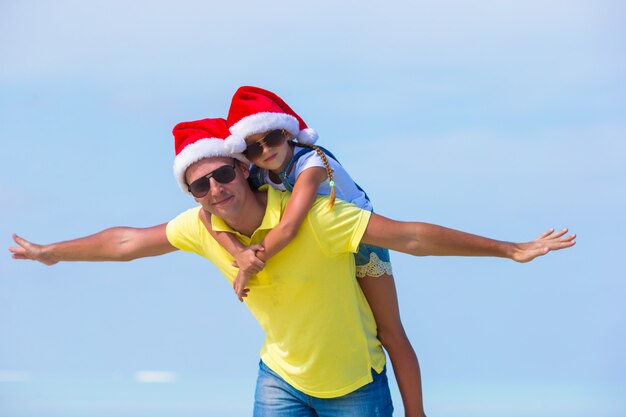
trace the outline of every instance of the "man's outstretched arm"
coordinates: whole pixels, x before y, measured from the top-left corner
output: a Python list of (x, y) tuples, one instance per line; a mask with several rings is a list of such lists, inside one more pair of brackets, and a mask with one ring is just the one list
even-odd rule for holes
[(518, 243), (499, 241), (427, 223), (395, 221), (376, 214), (372, 214), (362, 241), (363, 242), (418, 256), (485, 256), (509, 258), (518, 262), (528, 262), (551, 251), (572, 247), (575, 243), (575, 235), (566, 236), (567, 229), (556, 232), (552, 229), (548, 230), (532, 242)]
[(14, 259), (27, 259), (41, 262), (47, 265), (53, 265), (61, 261), (128, 261), (139, 258), (162, 255), (177, 250), (168, 240), (165, 232), (166, 224), (162, 224), (157, 226), (146, 228), (114, 227), (86, 237), (45, 245), (34, 244), (14, 234), (13, 238), (18, 246), (9, 248)]

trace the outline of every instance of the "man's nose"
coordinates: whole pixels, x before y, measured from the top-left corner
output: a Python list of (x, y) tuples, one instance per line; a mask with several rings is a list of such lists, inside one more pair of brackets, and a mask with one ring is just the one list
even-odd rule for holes
[(217, 181), (212, 177), (210, 179), (209, 177), (210, 187), (210, 191), (212, 195), (218, 195), (222, 193), (223, 188), (221, 183)]

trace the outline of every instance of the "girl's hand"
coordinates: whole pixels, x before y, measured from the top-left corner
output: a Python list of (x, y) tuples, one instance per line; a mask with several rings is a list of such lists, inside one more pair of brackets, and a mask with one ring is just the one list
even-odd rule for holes
[(262, 271), (265, 265), (265, 262), (261, 260), (256, 256), (256, 252), (264, 250), (263, 246), (259, 244), (255, 244), (247, 247), (239, 252), (235, 257), (235, 261), (232, 265), (237, 267), (246, 274), (251, 275), (256, 274)]
[(248, 293), (250, 289), (245, 287), (249, 280), (251, 275), (245, 273), (240, 269), (233, 283), (233, 287), (238, 298), (242, 303), (245, 296), (246, 298)]
[(14, 247), (10, 247), (9, 250), (12, 254), (12, 259), (25, 259), (37, 261), (49, 266), (54, 265), (60, 261), (44, 250), (44, 246), (32, 243), (22, 238), (15, 234), (13, 234), (13, 240), (20, 246)]
[(532, 242), (514, 244), (514, 250), (511, 259), (521, 263), (529, 262), (537, 257), (542, 256), (551, 251), (558, 250), (574, 246), (576, 235), (563, 236), (568, 232), (567, 228), (555, 233), (554, 229), (549, 229)]

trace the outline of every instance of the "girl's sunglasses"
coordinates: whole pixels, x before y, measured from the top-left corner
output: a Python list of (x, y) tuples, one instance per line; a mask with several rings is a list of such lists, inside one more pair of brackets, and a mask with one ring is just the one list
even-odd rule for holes
[(237, 161), (233, 160), (233, 166), (225, 165), (218, 168), (206, 175), (192, 182), (188, 187), (188, 191), (196, 198), (201, 198), (207, 195), (210, 190), (210, 178), (212, 178), (219, 183), (224, 184), (232, 182), (236, 176), (235, 166)]
[(243, 153), (249, 160), (253, 160), (260, 157), (262, 155), (265, 145), (269, 148), (277, 147), (283, 144), (286, 138), (286, 132), (283, 130), (273, 130), (263, 137), (254, 143), (247, 146)]

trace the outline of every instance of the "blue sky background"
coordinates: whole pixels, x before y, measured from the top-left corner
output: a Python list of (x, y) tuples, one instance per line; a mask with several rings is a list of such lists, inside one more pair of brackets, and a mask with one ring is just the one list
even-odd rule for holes
[[(11, 232), (42, 244), (81, 236), (115, 225), (148, 226), (167, 221), (195, 203), (178, 190), (172, 174), (173, 149), (172, 126), (181, 121), (226, 115), (231, 95), (239, 85), (256, 85), (278, 92), (321, 136), (319, 143), (330, 148), (371, 196), (378, 212), (393, 218), (435, 223), (504, 240), (531, 240), (548, 227), (568, 227), (579, 236), (576, 247), (523, 265), (500, 259), (419, 258), (392, 254), (403, 320), (422, 364), (426, 409), (429, 416), (626, 416), (626, 276), (622, 259), (626, 196), (626, 6), (620, 1), (492, 1), (286, 2), (116, 1), (4, 1), (0, 3), (0, 217), (0, 234), (4, 247), (12, 246)], [(52, 267), (11, 260), (8, 251), (0, 260), (0, 415), (9, 417), (98, 416), (249, 416), (262, 335), (254, 320), (213, 266), (192, 255), (180, 253), (128, 263), (68, 263)], [(402, 406), (392, 380), (397, 415)]]

